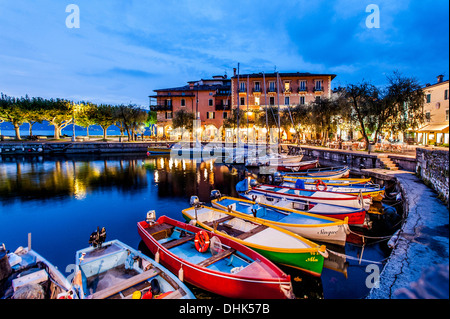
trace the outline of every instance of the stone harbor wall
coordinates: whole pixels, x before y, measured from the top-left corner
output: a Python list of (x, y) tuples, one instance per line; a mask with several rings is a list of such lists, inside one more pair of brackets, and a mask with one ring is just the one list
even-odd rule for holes
[(416, 157), (417, 161), (416, 170), (417, 175), (429, 186), (433, 188), (438, 193), (440, 198), (448, 205), (449, 201), (449, 150), (439, 150), (424, 148), (416, 148)]

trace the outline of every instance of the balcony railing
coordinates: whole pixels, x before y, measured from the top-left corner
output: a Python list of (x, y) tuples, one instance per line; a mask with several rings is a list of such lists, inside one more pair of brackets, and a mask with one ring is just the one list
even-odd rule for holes
[(305, 87), (299, 87), (298, 89), (298, 93), (304, 93), (308, 92), (308, 89)]
[(315, 92), (323, 92), (323, 90), (324, 92), (323, 87), (316, 87), (312, 90)]
[(171, 111), (173, 110), (173, 106), (171, 105), (150, 105), (150, 110), (153, 111)]
[(215, 106), (215, 110), (218, 111), (224, 111), (232, 109), (230, 107), (230, 105), (218, 104), (217, 104)]

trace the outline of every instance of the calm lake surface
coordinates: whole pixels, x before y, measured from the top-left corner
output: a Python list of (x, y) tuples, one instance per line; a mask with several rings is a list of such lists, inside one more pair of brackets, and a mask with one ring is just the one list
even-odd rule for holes
[[(107, 231), (107, 240), (118, 239), (135, 248), (146, 252), (137, 231), (137, 222), (145, 219), (147, 211), (155, 209), (157, 216), (165, 215), (183, 221), (181, 211), (189, 206), (189, 198), (193, 195), (199, 196), (200, 200), (209, 204), (211, 190), (218, 189), (222, 194), (237, 196), (234, 185), (244, 177), (244, 172), (229, 169), (226, 165), (196, 160), (172, 160), (169, 156), (121, 155), (102, 156), (38, 157), (0, 157), (0, 243), (4, 243), (8, 250), (13, 251), (19, 246), (27, 246), (27, 233), (32, 233), (32, 247), (60, 269), (62, 273), (68, 276), (72, 274), (72, 266), (75, 262), (75, 251), (87, 247), (90, 234), (98, 227), (105, 227)], [(321, 278), (315, 278), (298, 270), (282, 267), (285, 272), (291, 274), (295, 294), (298, 298), (355, 299), (364, 298), (369, 291), (366, 282), (374, 273), (373, 266), (382, 270), (382, 263), (389, 254), (385, 240), (369, 243), (363, 248), (356, 235), (356, 241), (343, 247), (326, 247), (336, 252), (330, 259), (329, 269), (324, 268)], [(200, 298), (216, 298), (210, 294), (196, 289), (192, 291)]]

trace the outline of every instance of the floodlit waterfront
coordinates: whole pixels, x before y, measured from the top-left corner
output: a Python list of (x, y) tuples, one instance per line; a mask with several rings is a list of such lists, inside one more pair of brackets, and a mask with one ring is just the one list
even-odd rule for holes
[[(0, 241), (5, 243), (7, 249), (13, 251), (20, 245), (27, 246), (27, 233), (32, 233), (32, 246), (68, 276), (72, 274), (76, 250), (87, 246), (90, 233), (99, 226), (107, 229), (107, 240), (118, 239), (133, 247), (146, 251), (137, 232), (136, 223), (144, 219), (147, 211), (155, 210), (158, 216), (165, 215), (178, 220), (183, 220), (181, 210), (188, 207), (190, 195), (198, 195), (200, 200), (209, 204), (211, 190), (218, 189), (222, 194), (237, 196), (235, 186), (244, 176), (244, 171), (232, 169), (222, 164), (197, 160), (176, 160), (166, 156), (127, 155), (114, 156), (32, 157), (0, 157)], [(291, 274), (295, 294), (299, 298), (363, 298), (369, 291), (366, 280), (377, 266), (381, 272), (382, 262), (389, 254), (385, 240), (374, 240), (363, 248), (356, 235), (356, 242), (346, 244), (345, 248), (330, 247), (335, 253), (329, 259), (331, 263), (323, 271), (321, 278), (314, 278), (294, 269), (283, 267), (284, 271)], [(199, 298), (216, 297), (193, 288)]]

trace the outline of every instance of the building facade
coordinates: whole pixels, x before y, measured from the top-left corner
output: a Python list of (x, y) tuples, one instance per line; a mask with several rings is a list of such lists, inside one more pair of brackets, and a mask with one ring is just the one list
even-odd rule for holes
[(449, 80), (443, 81), (443, 75), (438, 75), (436, 84), (427, 84), (423, 89), (425, 96), (425, 101), (423, 110), (425, 117), (425, 123), (419, 129), (417, 132), (417, 142), (424, 145), (432, 144), (433, 145), (449, 144)]
[(181, 110), (194, 114), (199, 124), (194, 133), (199, 139), (208, 140), (220, 138), (223, 120), (228, 117), (231, 109), (231, 80), (225, 75), (223, 76), (214, 76), (210, 79), (202, 79), (198, 81), (190, 81), (186, 86), (171, 88), (153, 90), (157, 94), (149, 96), (150, 100), (150, 110), (157, 111), (157, 134), (158, 138), (167, 138), (173, 140), (190, 139), (193, 135), (180, 129), (174, 129), (172, 122), (175, 113)]
[[(255, 117), (258, 112), (270, 107), (279, 107), (280, 111), (289, 107), (293, 107), (299, 105), (306, 105), (320, 98), (331, 98), (332, 91), (331, 86), (331, 82), (337, 76), (334, 74), (320, 74), (302, 73), (298, 72), (294, 73), (268, 73), (236, 74), (236, 69), (234, 69), (234, 74), (231, 80), (232, 102), (232, 108), (235, 109), (239, 108), (245, 112), (249, 120), (241, 124), (238, 134), (237, 129), (226, 128), (226, 138), (239, 134), (241, 140), (257, 140), (266, 134), (266, 128), (254, 124)], [(282, 140), (291, 139), (293, 131), (286, 131), (281, 127), (280, 136)]]
[[(282, 110), (290, 106), (305, 105), (321, 98), (330, 98), (332, 93), (331, 82), (337, 75), (331, 74), (291, 73), (269, 73), (237, 74), (235, 69), (232, 77), (222, 76), (214, 76), (210, 79), (202, 79), (198, 81), (190, 81), (186, 86), (154, 90), (156, 95), (150, 95), (150, 109), (157, 112), (157, 138), (169, 138), (173, 140), (188, 139), (194, 136), (203, 141), (223, 140), (235, 141), (238, 135), (242, 141), (258, 139), (266, 133), (265, 127), (258, 127), (254, 121), (257, 114), (267, 106), (278, 107)], [(182, 130), (173, 128), (172, 119), (179, 110), (184, 110), (195, 115), (198, 124), (191, 134)], [(232, 110), (243, 110), (248, 117), (241, 119), (239, 128), (231, 126), (225, 127), (223, 122), (232, 116)], [(281, 131), (282, 139), (289, 139), (292, 132)]]

